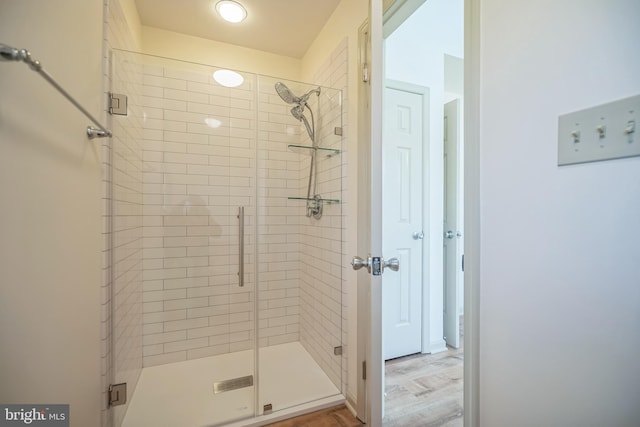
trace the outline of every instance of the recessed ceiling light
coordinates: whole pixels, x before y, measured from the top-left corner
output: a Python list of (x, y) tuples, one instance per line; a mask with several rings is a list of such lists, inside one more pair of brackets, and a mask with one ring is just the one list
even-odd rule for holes
[(216, 9), (219, 15), (225, 20), (232, 23), (238, 23), (244, 20), (247, 16), (247, 11), (242, 5), (235, 1), (229, 0), (221, 0), (216, 3)]
[(214, 72), (213, 75), (214, 80), (223, 86), (228, 87), (235, 87), (239, 86), (244, 82), (244, 78), (237, 72), (225, 69), (221, 69)]

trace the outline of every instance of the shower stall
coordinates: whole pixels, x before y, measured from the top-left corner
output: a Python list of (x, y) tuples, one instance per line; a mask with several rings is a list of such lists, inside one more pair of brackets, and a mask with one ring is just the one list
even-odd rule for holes
[(342, 202), (342, 91), (244, 72), (235, 86), (214, 80), (216, 67), (115, 50), (111, 59), (111, 91), (116, 100), (112, 113), (113, 135), (110, 151), (111, 290), (111, 346), (112, 384), (127, 383), (128, 396), (124, 405), (112, 407), (113, 426), (184, 426), (255, 425), (302, 409), (332, 405), (343, 401)]

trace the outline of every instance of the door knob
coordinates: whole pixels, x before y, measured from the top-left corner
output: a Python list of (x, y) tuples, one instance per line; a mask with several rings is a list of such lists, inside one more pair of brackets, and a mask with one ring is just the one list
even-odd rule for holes
[(383, 273), (385, 268), (388, 268), (393, 271), (399, 271), (399, 260), (396, 258), (392, 258), (388, 260), (381, 259), (380, 257), (372, 257), (369, 255), (366, 260), (358, 256), (354, 256), (352, 259), (351, 264), (354, 270), (359, 270), (366, 266), (368, 273), (378, 276)]
[(359, 270), (364, 267), (366, 267), (369, 273), (371, 272), (371, 257), (370, 254), (366, 260), (358, 256), (354, 256), (352, 259), (351, 264), (353, 268), (353, 270)]
[(384, 273), (384, 268), (388, 268), (393, 271), (398, 271), (399, 269), (399, 264), (400, 264), (398, 259), (395, 257), (385, 261), (383, 260), (382, 266), (382, 270)]
[(459, 231), (454, 234), (455, 233), (451, 230), (449, 230), (445, 233), (445, 237), (448, 239), (453, 239), (454, 237), (458, 237), (458, 238), (462, 236), (462, 233), (460, 232)]
[(414, 240), (420, 240), (424, 238), (424, 232), (420, 231), (415, 231), (417, 232), (413, 232), (412, 236)]

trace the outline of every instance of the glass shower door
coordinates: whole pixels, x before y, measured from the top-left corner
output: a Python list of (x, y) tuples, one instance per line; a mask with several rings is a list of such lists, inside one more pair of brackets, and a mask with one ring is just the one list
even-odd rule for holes
[[(217, 68), (117, 50), (114, 54), (113, 91), (128, 96), (129, 111), (127, 116), (113, 116), (115, 126), (113, 174), (115, 231), (113, 244), (114, 272), (113, 326), (114, 376), (127, 382), (130, 398), (122, 426), (161, 425), (220, 425), (255, 415), (256, 378), (255, 373), (255, 276), (253, 267), (255, 200), (255, 143), (254, 76), (248, 73), (239, 87), (230, 88), (215, 82), (213, 75)], [(118, 354), (133, 358), (135, 370), (118, 361)], [(239, 275), (242, 246), (244, 250), (244, 281)]]

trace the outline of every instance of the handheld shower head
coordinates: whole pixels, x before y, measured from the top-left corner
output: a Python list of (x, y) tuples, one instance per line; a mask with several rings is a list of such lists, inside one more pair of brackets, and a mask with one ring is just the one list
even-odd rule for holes
[[(320, 95), (320, 87), (311, 90), (302, 96), (301, 97), (295, 96), (287, 86), (281, 82), (275, 82), (275, 89), (277, 93), (283, 101), (289, 104), (294, 104), (294, 107), (290, 111), (294, 118), (303, 122), (311, 140), (315, 145), (315, 126), (313, 118), (313, 113), (307, 102), (309, 98), (312, 94)], [(307, 119), (304, 115), (304, 107), (306, 106), (311, 114), (312, 123), (310, 125)]]
[(303, 105), (298, 105), (290, 109), (292, 116), (298, 120), (298, 121), (302, 121), (304, 114), (303, 115), (304, 110), (302, 106)]
[(304, 124), (308, 134), (312, 142), (315, 142), (315, 138), (314, 131), (311, 127), (307, 119), (304, 114), (304, 109), (302, 105), (297, 105), (291, 109), (291, 113), (298, 121), (302, 121)]

